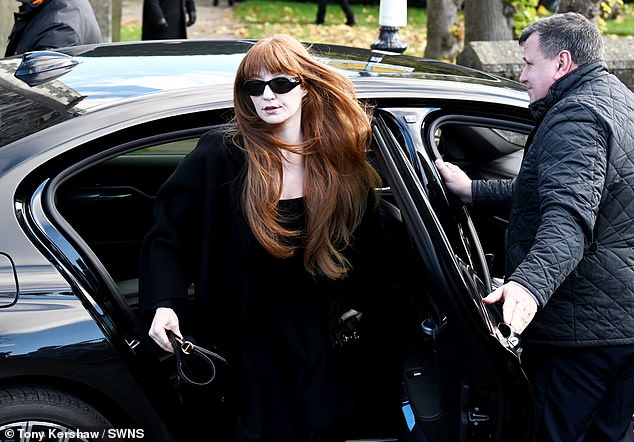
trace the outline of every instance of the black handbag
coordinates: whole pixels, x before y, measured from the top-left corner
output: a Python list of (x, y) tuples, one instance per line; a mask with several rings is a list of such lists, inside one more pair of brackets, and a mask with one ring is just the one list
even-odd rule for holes
[[(217, 353), (197, 345), (176, 335), (173, 331), (167, 330), (166, 332), (175, 354), (178, 374), (181, 379), (188, 384), (198, 386), (204, 386), (210, 384), (216, 377), (217, 371), (216, 362), (221, 362), (224, 366), (228, 365), (228, 361), (223, 357)], [(203, 375), (194, 375), (194, 371), (202, 371)]]

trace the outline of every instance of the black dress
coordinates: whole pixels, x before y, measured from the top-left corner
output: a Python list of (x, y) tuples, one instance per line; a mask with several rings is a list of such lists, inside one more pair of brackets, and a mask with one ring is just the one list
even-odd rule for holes
[[(327, 283), (314, 278), (306, 272), (303, 263), (303, 249), (299, 249), (292, 258), (278, 259), (269, 254), (258, 242), (253, 241), (249, 268), (251, 272), (247, 319), (247, 331), (240, 353), (240, 379), (238, 403), (238, 441), (335, 441), (340, 439), (341, 426), (351, 406), (351, 393), (345, 389), (350, 387), (344, 378), (339, 354), (332, 349), (329, 336), (330, 311), (332, 291)], [(304, 229), (303, 198), (280, 200), (280, 211), (292, 216), (291, 228)]]

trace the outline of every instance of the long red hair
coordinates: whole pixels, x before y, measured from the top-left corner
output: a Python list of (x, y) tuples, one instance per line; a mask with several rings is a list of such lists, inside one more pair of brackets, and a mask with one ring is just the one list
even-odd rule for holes
[[(365, 213), (369, 192), (380, 186), (380, 177), (365, 159), (372, 139), (369, 111), (357, 100), (353, 83), (346, 77), (316, 59), (302, 43), (287, 35), (275, 35), (261, 40), (250, 49), (238, 68), (234, 86), (235, 119), (246, 150), (248, 166), (242, 200), (246, 218), (255, 237), (272, 255), (282, 258), (292, 256), (296, 252), (289, 238), (305, 235), (304, 266), (309, 273), (339, 280), (346, 275), (350, 265), (342, 252), (352, 242), (352, 235)], [(260, 119), (249, 96), (243, 91), (243, 83), (265, 71), (301, 78), (301, 86), (307, 91), (302, 101), (302, 124), (304, 139), (303, 145), (288, 145), (275, 135), (270, 125)], [(277, 208), (282, 188), (283, 158), (281, 148), (304, 155), (304, 199), (306, 219), (306, 232), (297, 232), (286, 229)]]

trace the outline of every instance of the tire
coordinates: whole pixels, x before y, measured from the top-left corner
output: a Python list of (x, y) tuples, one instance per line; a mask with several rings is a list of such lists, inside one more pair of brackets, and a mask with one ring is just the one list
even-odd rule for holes
[[(71, 394), (55, 388), (30, 385), (0, 388), (0, 440), (10, 442), (22, 442), (38, 440), (56, 440), (47, 438), (52, 434), (59, 440), (68, 440), (89, 442), (101, 440), (106, 429), (113, 428), (110, 422), (100, 413), (86, 402)], [(45, 439), (39, 435), (46, 435)]]

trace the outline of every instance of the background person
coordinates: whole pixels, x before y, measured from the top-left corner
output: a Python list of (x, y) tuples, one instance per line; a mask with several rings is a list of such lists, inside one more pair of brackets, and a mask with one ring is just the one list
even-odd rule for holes
[[(219, 0), (213, 0), (213, 6), (218, 6), (219, 4)], [(234, 4), (234, 0), (228, 0), (228, 4), (229, 6), (233, 6)]]
[[(213, 343), (229, 357), (236, 380), (237, 441), (343, 441), (344, 429), (362, 397), (355, 382), (383, 364), (384, 354), (363, 370), (352, 370), (345, 352), (333, 348), (330, 334), (332, 321), (357, 316), (362, 324), (372, 319), (375, 300), (383, 291), (390, 260), (385, 258), (384, 233), (375, 193), (381, 179), (365, 158), (372, 137), (369, 116), (357, 100), (351, 80), (315, 60), (301, 43), (289, 36), (279, 35), (261, 40), (250, 49), (238, 68), (234, 87), (235, 123), (203, 135), (194, 151), (186, 157), (158, 193), (155, 209), (156, 223), (146, 237), (141, 252), (140, 297), (142, 309), (154, 315), (149, 334), (165, 350), (172, 351), (165, 331), (191, 330), (198, 342)], [(196, 289), (195, 320), (181, 322), (179, 310), (193, 281)], [(380, 392), (381, 376), (374, 377), (366, 401)], [(399, 389), (393, 407), (399, 411)], [(332, 312), (336, 299), (341, 308)], [(394, 380), (401, 382), (397, 369)]]
[[(354, 26), (356, 23), (356, 19), (354, 13), (349, 5), (348, 0), (337, 0), (346, 17), (346, 25), (350, 26)], [(325, 17), (327, 6), (328, 0), (318, 0), (318, 7), (317, 16), (314, 24), (321, 25), (325, 23)]]
[(5, 56), (10, 56), (36, 50), (45, 50), (77, 45), (98, 43), (102, 42), (101, 33), (91, 5), (88, 0), (19, 0), (21, 4), (18, 12), (14, 14), (15, 22), (9, 36)]
[(610, 441), (633, 440), (630, 427), (634, 406), (634, 94), (607, 70), (603, 57), (603, 41), (596, 26), (578, 13), (566, 13), (539, 20), (524, 30), (519, 40), (524, 49), (525, 66), (519, 80), (527, 86), (536, 126), (530, 135), (520, 171), (515, 180), (471, 180), (455, 165), (437, 160), (437, 166), (449, 188), (465, 201), (477, 205), (506, 202), (510, 208), (506, 282), (483, 300), (487, 303), (502, 301), (504, 320), (523, 336), (522, 364), (534, 389), (539, 423), (537, 441)]
[(187, 39), (187, 28), (193, 25), (196, 21), (196, 9), (194, 0), (144, 0), (143, 5), (142, 28), (142, 40), (183, 39)]

